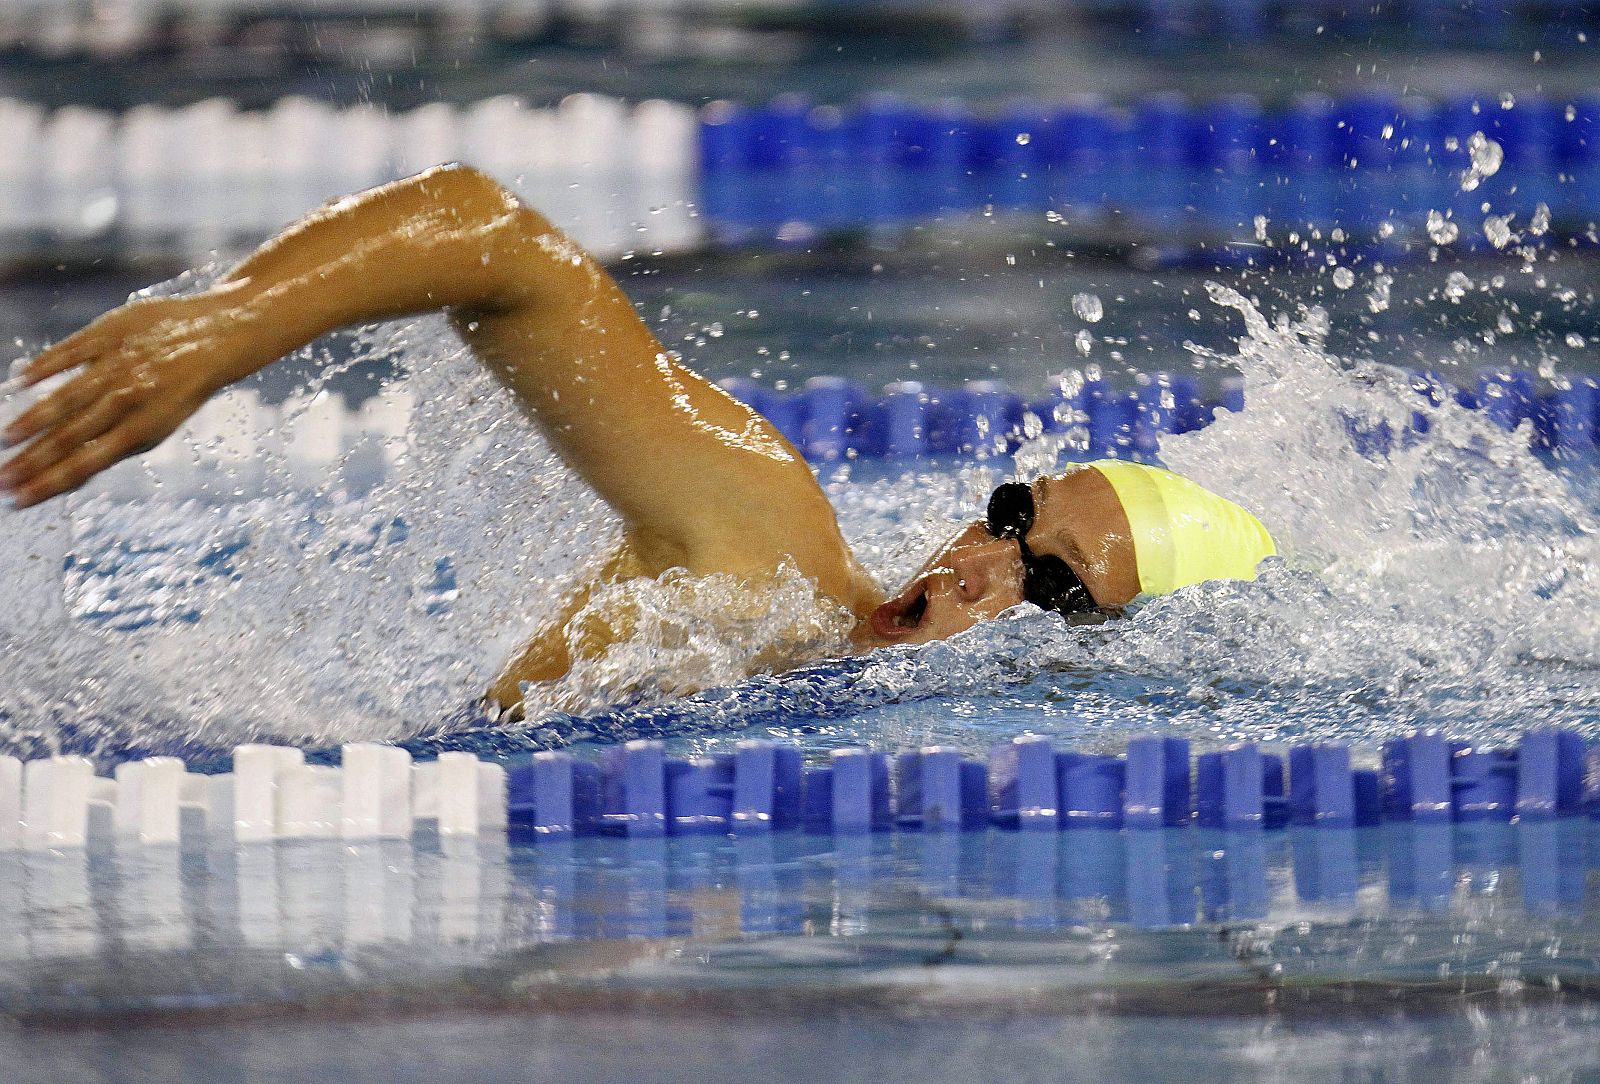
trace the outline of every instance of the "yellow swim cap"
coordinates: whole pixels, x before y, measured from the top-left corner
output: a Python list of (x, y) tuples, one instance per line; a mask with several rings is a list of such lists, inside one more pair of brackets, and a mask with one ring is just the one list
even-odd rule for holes
[(1220, 579), (1252, 580), (1260, 561), (1277, 553), (1274, 541), (1259, 520), (1247, 510), (1185, 478), (1159, 467), (1114, 460), (1103, 460), (1088, 464), (1106, 478), (1116, 493), (1131, 525), (1141, 594), (1162, 595), (1191, 584)]

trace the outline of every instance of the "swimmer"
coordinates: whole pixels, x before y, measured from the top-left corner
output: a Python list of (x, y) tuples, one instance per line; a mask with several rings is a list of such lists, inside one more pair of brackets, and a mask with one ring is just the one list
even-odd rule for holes
[(480, 362), (505, 385), (563, 458), (623, 519), (623, 540), (584, 584), (506, 665), (487, 695), (505, 711), (518, 712), (527, 685), (563, 678), (578, 652), (604, 652), (606, 633), (569, 638), (565, 628), (599, 586), (683, 569), (694, 575), (731, 574), (759, 590), (787, 567), (800, 571), (821, 598), (853, 614), (852, 646), (859, 651), (947, 638), (1027, 601), (1080, 621), (1115, 612), (1135, 599), (1214, 578), (1250, 578), (1274, 544), (1255, 516), (1201, 487), (1159, 468), (1110, 461), (994, 491), (984, 519), (957, 533), (890, 599), (850, 553), (829, 502), (800, 455), (768, 421), (677, 361), (654, 336), (609, 274), (547, 220), (477, 169), (452, 164), (330, 204), (277, 236), (207, 290), (187, 296), (140, 299), (118, 308), (29, 360), (18, 379), (26, 387), (65, 373), (67, 378), (0, 431), (3, 446), (18, 449), (0, 469), (0, 487), (18, 509), (70, 492), (121, 459), (148, 451), (169, 436), (213, 394), (333, 329), (443, 310)]

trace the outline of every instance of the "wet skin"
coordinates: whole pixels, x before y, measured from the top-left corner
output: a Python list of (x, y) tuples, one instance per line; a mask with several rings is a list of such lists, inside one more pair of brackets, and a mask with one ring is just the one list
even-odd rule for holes
[[(979, 523), (973, 523), (948, 541), (894, 597), (875, 610), (852, 634), (852, 643), (861, 651), (896, 643), (921, 644), (948, 637), (995, 617), (1023, 601), (1023, 569), (1017, 540), (996, 538)], [(1065, 475), (1038, 479), (1032, 484), (1036, 519), (1025, 540), (1034, 555), (1059, 557), (1076, 572), (1100, 608), (1114, 609), (1130, 602), (1140, 591), (1129, 522), (1112, 486), (1097, 470), (1081, 469)]]
[[(822, 597), (854, 615), (856, 648), (924, 642), (957, 633), (1022, 601), (1018, 544), (969, 527), (943, 548), (905, 589), (890, 601), (851, 554), (826, 496), (798, 451), (765, 419), (686, 367), (661, 345), (612, 278), (557, 228), (487, 176), (466, 166), (447, 166), (330, 204), (283, 232), (208, 289), (184, 296), (136, 299), (30, 359), (16, 381), (25, 388), (58, 376), (61, 381), (0, 431), (0, 445), (16, 449), (0, 469), (0, 487), (13, 507), (27, 507), (69, 492), (108, 467), (163, 442), (212, 394), (335, 328), (442, 310), (480, 363), (507, 387), (564, 460), (622, 517), (624, 539), (610, 554), (596, 553), (596, 570), (507, 664), (488, 697), (508, 711), (519, 710), (525, 684), (562, 679), (576, 657), (596, 657), (621, 633), (568, 636), (568, 625), (598, 586), (683, 569), (695, 575), (730, 574), (759, 590), (789, 569), (806, 576)], [(1102, 607), (1119, 606), (1138, 592), (1127, 522), (1108, 482), (1091, 469), (1038, 482), (1030, 549), (1066, 560)]]

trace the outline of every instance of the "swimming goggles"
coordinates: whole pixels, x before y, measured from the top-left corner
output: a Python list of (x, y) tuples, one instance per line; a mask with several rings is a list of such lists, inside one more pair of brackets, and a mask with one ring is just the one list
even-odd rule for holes
[(1023, 572), (1023, 599), (1043, 609), (1067, 615), (1095, 612), (1099, 607), (1077, 574), (1060, 558), (1049, 555), (1034, 555), (1024, 540), (1035, 520), (1035, 507), (1032, 489), (1027, 483), (1012, 482), (1000, 485), (993, 492), (988, 502), (984, 527), (995, 538), (1010, 538), (1018, 541)]

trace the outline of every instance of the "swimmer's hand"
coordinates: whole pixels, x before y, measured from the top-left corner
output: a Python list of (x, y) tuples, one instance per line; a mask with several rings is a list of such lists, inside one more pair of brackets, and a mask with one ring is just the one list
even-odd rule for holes
[(18, 378), (22, 387), (31, 387), (57, 375), (71, 375), (0, 430), (0, 442), (7, 448), (27, 445), (0, 468), (0, 485), (15, 508), (26, 508), (72, 490), (120, 460), (155, 448), (230, 379), (222, 374), (237, 367), (248, 347), (226, 287), (196, 296), (143, 299), (116, 309), (29, 360)]

